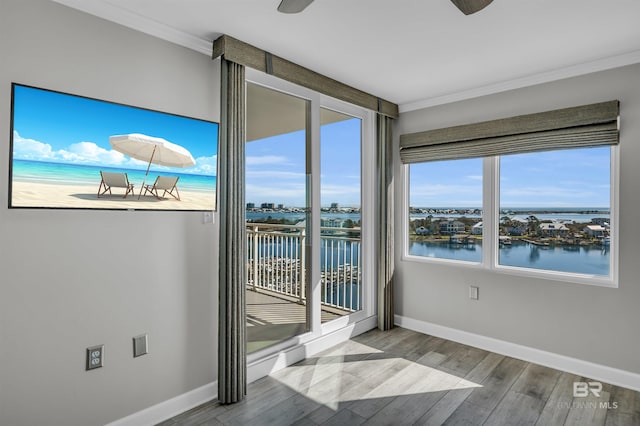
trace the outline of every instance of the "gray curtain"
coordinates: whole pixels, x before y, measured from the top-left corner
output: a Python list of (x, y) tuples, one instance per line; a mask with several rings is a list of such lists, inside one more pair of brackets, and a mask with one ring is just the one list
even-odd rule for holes
[(378, 303), (378, 329), (383, 330), (388, 330), (394, 327), (394, 300), (393, 296), (394, 250), (393, 240), (394, 236), (393, 201), (392, 146), (391, 118), (378, 113), (377, 118), (377, 193), (378, 200), (377, 225), (378, 234), (377, 239), (377, 262), (378, 266), (377, 277)]
[(244, 66), (223, 59), (221, 61), (221, 115), (219, 161), (220, 169), (218, 174), (220, 219), (219, 274), (219, 347), (218, 374), (218, 400), (224, 404), (236, 403), (246, 396), (246, 347), (245, 288), (247, 275), (246, 264), (245, 191), (244, 181), (245, 167), (245, 73)]

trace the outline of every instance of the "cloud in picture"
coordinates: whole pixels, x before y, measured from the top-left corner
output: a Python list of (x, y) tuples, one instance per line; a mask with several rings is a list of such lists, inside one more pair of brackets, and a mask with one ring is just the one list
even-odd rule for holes
[[(13, 130), (13, 153), (14, 159), (23, 160), (69, 163), (73, 164), (112, 167), (119, 167), (135, 169), (143, 169), (147, 167), (148, 162), (135, 159), (127, 156), (115, 150), (103, 148), (93, 142), (85, 141), (70, 144), (65, 148), (54, 150), (50, 144), (37, 140), (22, 137), (17, 130)], [(217, 155), (207, 157), (205, 156), (196, 158), (196, 165), (182, 171), (186, 173), (208, 175), (217, 175)], [(161, 170), (168, 170), (172, 168), (154, 165), (154, 169)]]

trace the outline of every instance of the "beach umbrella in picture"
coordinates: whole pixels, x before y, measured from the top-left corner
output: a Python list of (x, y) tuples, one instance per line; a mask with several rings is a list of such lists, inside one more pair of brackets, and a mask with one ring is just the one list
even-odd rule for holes
[(182, 168), (189, 167), (195, 165), (195, 160), (189, 151), (185, 148), (181, 146), (170, 142), (162, 138), (142, 134), (135, 133), (131, 134), (110, 136), (109, 140), (113, 149), (131, 157), (143, 161), (148, 162), (144, 180), (140, 190), (139, 199), (142, 192), (151, 164)]

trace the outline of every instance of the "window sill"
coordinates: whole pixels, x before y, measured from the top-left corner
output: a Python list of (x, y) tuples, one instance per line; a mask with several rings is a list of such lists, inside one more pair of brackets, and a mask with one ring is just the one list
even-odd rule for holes
[(493, 266), (488, 266), (482, 263), (440, 258), (423, 257), (403, 254), (401, 260), (405, 262), (411, 262), (474, 270), (480, 270), (492, 273), (511, 276), (578, 284), (582, 284), (610, 288), (618, 288), (618, 280), (609, 276), (600, 276), (584, 274), (539, 270), (517, 267), (503, 266), (499, 265)]

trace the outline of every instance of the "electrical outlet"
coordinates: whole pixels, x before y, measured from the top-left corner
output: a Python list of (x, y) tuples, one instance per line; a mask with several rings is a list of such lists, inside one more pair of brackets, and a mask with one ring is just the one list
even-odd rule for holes
[(144, 355), (148, 353), (148, 334), (145, 334), (133, 337), (133, 354), (134, 358)]
[(470, 286), (469, 289), (469, 298), (474, 300), (478, 300), (479, 298), (479, 287), (475, 286)]
[(86, 371), (90, 370), (103, 367), (104, 361), (104, 345), (96, 345), (98, 346), (93, 346), (86, 349)]

